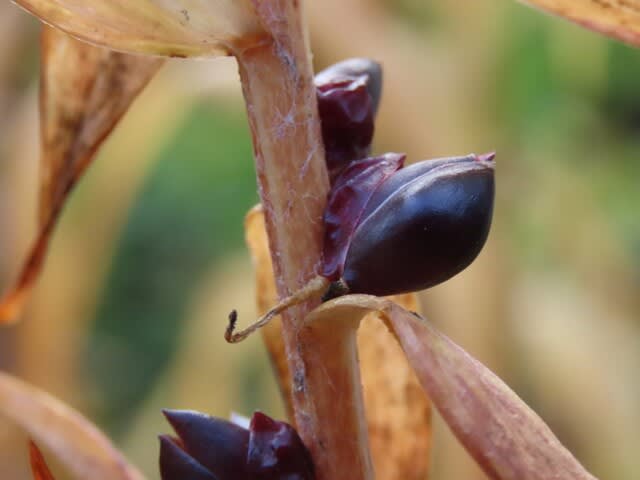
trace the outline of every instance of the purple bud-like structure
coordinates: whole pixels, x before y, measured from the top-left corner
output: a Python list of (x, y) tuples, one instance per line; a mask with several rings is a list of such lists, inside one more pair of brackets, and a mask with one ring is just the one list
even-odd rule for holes
[(380, 64), (368, 58), (352, 58), (337, 63), (330, 66), (315, 75), (315, 83), (317, 86), (334, 82), (337, 79), (345, 78), (356, 79), (362, 79), (366, 86), (371, 100), (374, 117), (377, 112), (381, 98), (383, 81), (382, 68)]
[(248, 470), (258, 478), (265, 480), (303, 480), (314, 478), (312, 459), (297, 433), (290, 424), (277, 421), (257, 411), (251, 420), (250, 431), (250, 440), (247, 458)]
[(255, 412), (248, 430), (229, 421), (190, 411), (165, 410), (164, 414), (176, 432), (177, 436), (160, 435), (160, 470), (162, 480), (314, 480), (313, 469), (310, 455), (295, 430), (286, 423), (275, 420), (259, 412)]
[(374, 131), (374, 118), (380, 98), (382, 86), (382, 74), (380, 65), (368, 59), (350, 59), (331, 66), (318, 74), (315, 78), (322, 132), (326, 155), (327, 166), (332, 183), (350, 162), (364, 158), (369, 154)]
[(491, 223), (494, 197), (494, 153), (483, 155), (472, 155), (423, 161), (402, 169), (404, 154), (388, 154), (351, 163), (335, 181), (325, 213), (324, 261), (322, 275), (333, 281), (339, 280), (343, 291), (376, 295), (389, 295), (421, 290), (439, 284), (465, 269), (477, 256), (485, 243)]
[(180, 440), (181, 446), (194, 460), (198, 462), (219, 480), (227, 478), (236, 478), (240, 480), (249, 480), (248, 476), (239, 473), (246, 460), (246, 453), (249, 442), (249, 431), (231, 422), (193, 411), (181, 410), (166, 410), (163, 412)]

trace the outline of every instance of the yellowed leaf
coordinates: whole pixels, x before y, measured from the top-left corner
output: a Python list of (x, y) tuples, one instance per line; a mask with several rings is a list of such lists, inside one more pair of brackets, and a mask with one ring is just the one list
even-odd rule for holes
[(124, 52), (177, 57), (228, 55), (233, 48), (259, 38), (263, 32), (255, 14), (250, 0), (56, 0), (15, 0), (15, 2), (47, 23), (85, 41)]
[(588, 29), (599, 32), (622, 41), (640, 47), (640, 0), (524, 0), (524, 2), (579, 24)]
[(370, 312), (379, 312), (395, 334), (423, 387), (430, 395), (433, 403), (458, 439), (490, 477), (497, 480), (546, 480), (554, 478), (565, 478), (575, 480), (595, 480), (559, 441), (544, 422), (505, 384), (487, 368), (438, 331), (425, 319), (388, 300), (366, 295), (350, 295), (325, 303), (309, 314), (305, 321), (307, 325), (332, 331), (344, 332), (344, 325), (356, 327), (359, 321)]
[(53, 476), (48, 467), (43, 455), (35, 443), (32, 440), (29, 444), (30, 462), (34, 480), (55, 480)]
[[(376, 476), (380, 480), (425, 480), (428, 474), (431, 442), (431, 408), (428, 400), (391, 333), (381, 324), (377, 314), (373, 313), (366, 317), (358, 333), (358, 346), (369, 436)], [(248, 213), (245, 223), (246, 238), (256, 270), (257, 312), (262, 315), (278, 301), (262, 211), (258, 205)], [(277, 318), (261, 329), (285, 402), (289, 418), (294, 418), (290, 398), (292, 381), (289, 374), (281, 331), (281, 320)], [(396, 301), (414, 312), (418, 308), (415, 294), (395, 296)]]
[(41, 269), (52, 233), (67, 197), (94, 157), (97, 150), (133, 101), (163, 63), (161, 59), (137, 57), (113, 52), (80, 42), (59, 31), (44, 26), (42, 34), (40, 111), (41, 119), (41, 160), (38, 234), (16, 283), (0, 302), (0, 324), (9, 322), (17, 318), (32, 287)]
[(119, 453), (105, 436), (90, 422), (81, 415), (50, 395), (4, 373), (0, 373), (0, 414), (22, 427), (34, 440), (48, 448), (76, 478), (96, 480), (144, 480), (143, 476)]

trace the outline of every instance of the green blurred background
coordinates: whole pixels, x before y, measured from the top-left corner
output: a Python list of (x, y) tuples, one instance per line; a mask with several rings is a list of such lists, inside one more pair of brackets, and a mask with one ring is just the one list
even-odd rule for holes
[[(439, 156), (496, 150), (498, 192), (494, 224), (487, 247), (473, 266), (449, 282), (422, 294), (424, 310), (444, 331), (506, 380), (548, 423), (575, 455), (599, 478), (640, 479), (640, 214), (640, 52), (513, 2), (476, 1), (462, 7), (458, 2), (403, 0), (326, 0), (307, 4), (317, 69), (349, 56), (368, 56), (381, 61), (385, 69), (385, 88), (376, 135), (376, 151), (408, 151), (410, 161)], [(283, 413), (266, 355), (258, 337), (233, 347), (221, 340), (227, 312), (236, 307), (245, 320), (254, 316), (252, 270), (243, 239), (243, 215), (257, 200), (248, 128), (233, 59), (171, 62), (152, 82), (111, 137), (70, 201), (55, 237), (45, 271), (22, 324), (0, 331), (0, 367), (53, 393), (94, 419), (150, 478), (157, 478), (155, 434), (168, 431), (158, 410), (163, 407), (198, 409), (220, 416), (260, 409), (280, 417)], [(38, 159), (37, 120), (38, 23), (10, 3), (0, 5), (0, 287), (9, 285), (34, 233)], [(481, 479), (485, 477), (437, 420), (433, 479)], [(19, 432), (0, 421), (0, 478), (27, 479), (27, 457)]]

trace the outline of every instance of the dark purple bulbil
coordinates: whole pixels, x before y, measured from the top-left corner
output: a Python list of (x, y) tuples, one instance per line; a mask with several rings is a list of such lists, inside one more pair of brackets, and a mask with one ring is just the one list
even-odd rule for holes
[(381, 98), (383, 81), (382, 68), (380, 64), (370, 59), (364, 58), (351, 58), (332, 65), (315, 75), (315, 86), (331, 83), (340, 78), (362, 79), (366, 86), (371, 99), (374, 117), (377, 112)]
[(377, 63), (366, 59), (351, 59), (331, 66), (318, 74), (315, 78), (319, 112), (328, 170), (332, 182), (350, 162), (365, 157), (369, 154), (374, 131), (374, 118), (381, 94), (382, 82), (381, 68)]
[(277, 421), (257, 411), (251, 419), (249, 448), (247, 458), (248, 470), (255, 475), (255, 479), (268, 480), (304, 480), (314, 478), (312, 461), (308, 452), (294, 428), (286, 423)]
[(325, 228), (322, 275), (333, 282), (324, 300), (349, 292), (379, 295), (389, 295), (425, 289), (447, 280), (467, 267), (479, 253), (487, 238), (492, 216), (494, 192), (494, 154), (479, 156), (474, 155), (425, 161), (403, 168), (404, 155), (392, 153), (368, 158), (373, 132), (373, 125), (382, 90), (382, 71), (379, 64), (367, 59), (351, 59), (331, 66), (315, 77), (327, 164), (332, 186), (324, 216)]
[(371, 198), (382, 183), (389, 179), (404, 163), (405, 155), (389, 153), (381, 156), (364, 159), (350, 164), (336, 181), (331, 191), (330, 196), (323, 220), (325, 229), (323, 270), (321, 275), (335, 282), (341, 278), (348, 248), (358, 225), (367, 206), (371, 202)]
[(255, 412), (248, 430), (231, 422), (192, 411), (166, 410), (165, 414), (178, 436), (160, 435), (160, 470), (162, 480), (314, 480), (313, 469), (310, 455), (293, 427), (283, 422), (277, 421), (259, 412)]
[[(325, 212), (324, 275), (331, 280), (341, 279), (350, 293), (365, 293), (375, 295), (389, 295), (425, 289), (447, 280), (467, 267), (479, 253), (487, 238), (492, 216), (494, 193), (494, 154), (447, 158), (420, 162), (403, 169), (399, 153), (353, 162), (336, 181)], [(389, 170), (388, 159), (395, 159), (398, 168)]]

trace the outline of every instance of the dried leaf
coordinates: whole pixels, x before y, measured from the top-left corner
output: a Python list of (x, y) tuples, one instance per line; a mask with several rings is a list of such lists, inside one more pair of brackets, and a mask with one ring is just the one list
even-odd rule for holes
[(239, 47), (260, 37), (262, 30), (249, 0), (141, 0), (13, 0), (18, 4), (45, 22), (85, 41), (125, 52), (178, 57), (227, 55), (233, 47)]
[[(377, 478), (381, 480), (425, 480), (428, 474), (431, 443), (431, 408), (428, 400), (391, 333), (381, 325), (377, 314), (370, 314), (364, 321), (358, 333), (358, 344), (370, 445)], [(255, 265), (258, 313), (263, 314), (276, 303), (277, 297), (262, 210), (258, 205), (248, 213), (245, 223), (246, 239)], [(289, 418), (293, 418), (291, 402), (291, 381), (282, 339), (280, 318), (276, 318), (269, 324), (261, 329), (283, 396)], [(395, 301), (413, 311), (418, 307), (415, 294), (395, 296)]]
[(32, 437), (47, 448), (79, 479), (104, 480), (144, 480), (143, 476), (118, 452), (104, 435), (90, 422), (78, 413), (58, 400), (45, 393), (6, 374), (0, 372), (0, 414), (19, 425)]
[(372, 311), (379, 312), (391, 327), (424, 388), (457, 438), (491, 478), (498, 480), (547, 480), (553, 478), (570, 478), (574, 480), (590, 480), (594, 479), (558, 440), (547, 426), (516, 394), (488, 369), (445, 336), (438, 332), (428, 321), (388, 300), (365, 295), (350, 295), (325, 303), (311, 313), (305, 321), (310, 325), (325, 324), (325, 328), (336, 329), (335, 318), (345, 323), (354, 322)]
[(635, 46), (640, 46), (640, 0), (522, 0), (526, 3), (567, 19), (593, 31), (599, 32)]
[(31, 466), (33, 475), (35, 480), (55, 480), (47, 465), (43, 455), (37, 446), (32, 440), (29, 444), (30, 462)]
[(164, 62), (160, 59), (150, 59), (112, 52), (80, 42), (55, 29), (44, 27), (42, 34), (41, 87), (40, 107), (41, 113), (41, 158), (39, 220), (39, 232), (15, 285), (0, 302), (0, 325), (16, 319), (42, 267), (51, 235), (67, 197), (94, 157), (95, 153), (133, 101)]

